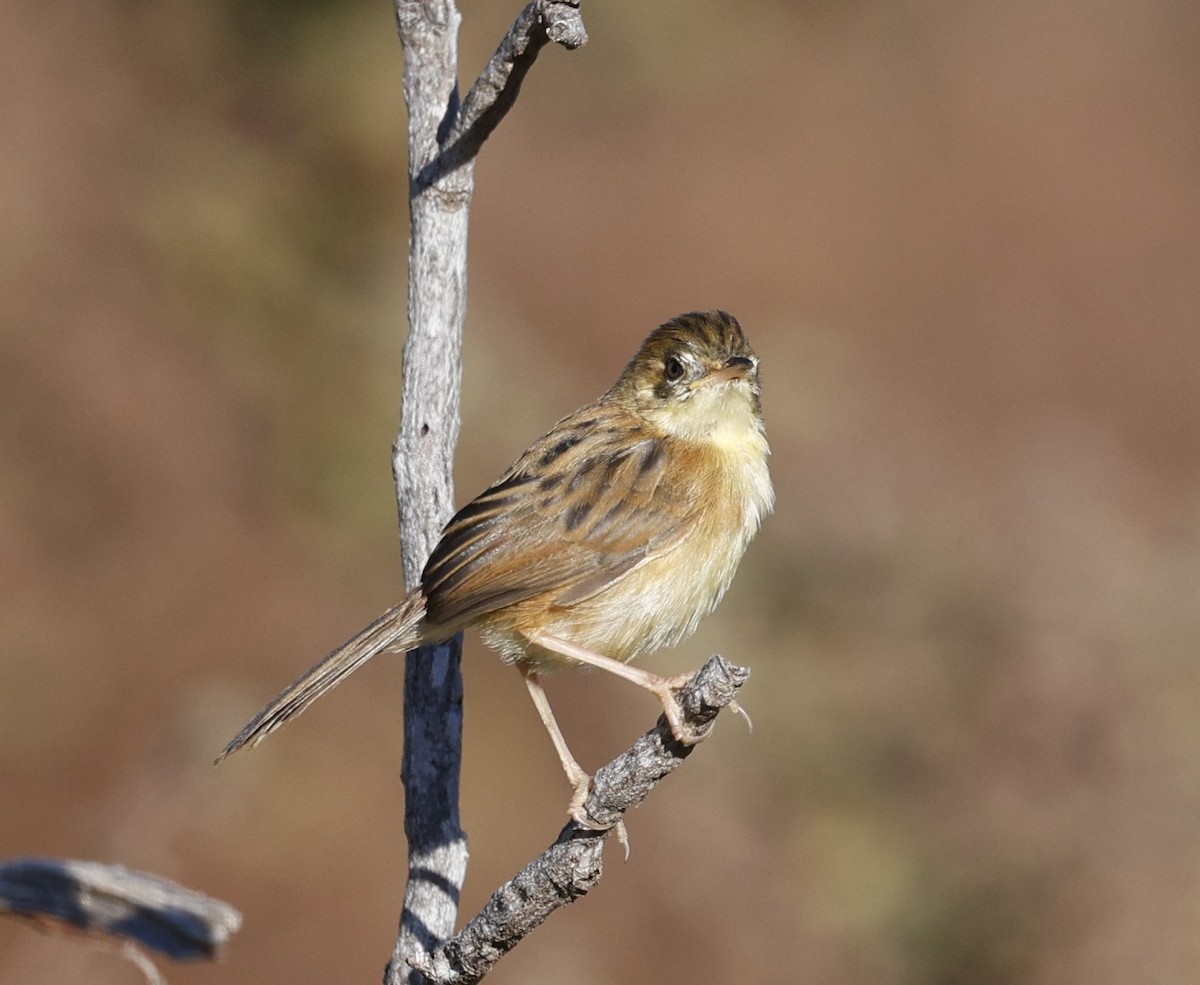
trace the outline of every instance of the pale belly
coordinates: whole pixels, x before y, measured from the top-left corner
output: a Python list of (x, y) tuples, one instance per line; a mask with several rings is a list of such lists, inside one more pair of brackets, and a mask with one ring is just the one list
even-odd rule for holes
[(509, 662), (518, 661), (539, 670), (578, 667), (580, 663), (532, 642), (540, 634), (558, 637), (596, 653), (625, 662), (646, 653), (673, 645), (693, 633), (703, 617), (713, 610), (729, 586), (747, 546), (771, 504), (771, 492), (764, 461), (761, 478), (748, 493), (743, 488), (726, 500), (726, 506), (705, 516), (687, 536), (664, 555), (651, 558), (592, 597), (567, 607), (555, 607), (538, 598), (517, 604), (480, 621), (482, 638)]

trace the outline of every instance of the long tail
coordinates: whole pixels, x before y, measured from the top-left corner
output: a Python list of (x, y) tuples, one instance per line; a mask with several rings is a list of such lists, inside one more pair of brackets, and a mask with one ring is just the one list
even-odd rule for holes
[(333, 651), (278, 694), (232, 739), (216, 759), (216, 764), (245, 746), (255, 746), (268, 735), (306, 709), (309, 705), (338, 684), (371, 658), (384, 651), (400, 651), (410, 649), (421, 642), (419, 626), (425, 614), (425, 599), (419, 587), (345, 643)]

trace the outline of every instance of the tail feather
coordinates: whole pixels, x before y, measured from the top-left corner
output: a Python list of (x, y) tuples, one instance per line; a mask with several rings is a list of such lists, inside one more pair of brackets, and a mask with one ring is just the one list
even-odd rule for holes
[(419, 626), (425, 614), (425, 598), (418, 588), (319, 662), (273, 698), (228, 744), (216, 759), (217, 763), (245, 746), (255, 746), (271, 733), (302, 712), (317, 699), (337, 685), (375, 655), (385, 651), (398, 651), (410, 649), (421, 642)]

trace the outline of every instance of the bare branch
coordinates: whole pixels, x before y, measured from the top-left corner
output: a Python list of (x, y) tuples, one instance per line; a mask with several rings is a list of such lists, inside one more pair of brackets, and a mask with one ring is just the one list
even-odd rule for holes
[[(408, 960), (433, 985), (472, 985), (489, 972), (496, 962), (553, 912), (586, 894), (598, 881), (602, 873), (601, 854), (605, 838), (628, 810), (639, 805), (661, 780), (680, 766), (696, 747), (678, 744), (663, 716), (653, 729), (638, 739), (632, 748), (598, 771), (584, 811), (604, 830), (591, 830), (569, 821), (552, 845), (494, 893), (481, 912), (452, 939), (430, 953), (418, 953)], [(702, 737), (709, 732), (719, 711), (730, 704), (751, 673), (748, 669), (732, 665), (715, 655), (679, 691), (685, 722)]]
[[(405, 56), (404, 93), (409, 119), (409, 192), (411, 224), (407, 339), (404, 350), (404, 392), (400, 426), (392, 453), (406, 584), (414, 585), (453, 508), (453, 457), (459, 426), (462, 336), (466, 306), (467, 235), (475, 155), (517, 97), (522, 79), (547, 40), (575, 48), (587, 40), (575, 0), (534, 0), (522, 12), (460, 108), (457, 84), (457, 34), (461, 17), (453, 0), (395, 0), (397, 26)], [(403, 766), (409, 869), (399, 933), (384, 979), (390, 985), (414, 985), (419, 978), (407, 958), (435, 947), (452, 933), (468, 858), (466, 838), (460, 827), (458, 805), (462, 721), (461, 636), (445, 643), (412, 651), (406, 658)]]
[(48, 927), (85, 932), (89, 936), (136, 944), (178, 960), (213, 959), (242, 924), (241, 914), (230, 905), (160, 877), (114, 865), (64, 859), (22, 858), (0, 864), (0, 914), (22, 917)]
[[(410, 245), (407, 336), (403, 359), (404, 390), (399, 431), (392, 451), (406, 585), (417, 584), (423, 566), (453, 508), (453, 456), (458, 433), (461, 380), (461, 341), (465, 314), (467, 221), (473, 175), (470, 167), (443, 178), (437, 186), (421, 186), (418, 177), (422, 168), (439, 153), (443, 122), (456, 111), (457, 34), (460, 17), (453, 0), (396, 0), (397, 25), (405, 56), (404, 91), (409, 123)], [(406, 790), (404, 827), (408, 846), (408, 874), (397, 939), (384, 977), (388, 985), (416, 985), (420, 978), (407, 964), (406, 957), (452, 934), (469, 854), (458, 811), (462, 721), (461, 636), (446, 643), (409, 652), (405, 660), (403, 782)]]
[(440, 177), (457, 169), (477, 155), (481, 147), (515, 103), (525, 76), (546, 43), (556, 43), (572, 51), (586, 44), (588, 38), (579, 8), (579, 0), (533, 0), (522, 11), (469, 91), (454, 119), (442, 151), (422, 170), (419, 181), (422, 186), (436, 182)]

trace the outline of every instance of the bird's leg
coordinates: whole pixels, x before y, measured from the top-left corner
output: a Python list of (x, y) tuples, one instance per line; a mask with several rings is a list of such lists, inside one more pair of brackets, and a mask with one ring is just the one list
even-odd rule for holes
[(549, 734), (567, 777), (574, 790), (570, 811), (573, 818), (580, 820), (576, 812), (580, 812), (590, 790), (591, 776), (585, 772), (572, 755), (550, 707), (548, 699), (536, 672), (522, 665), (517, 664), (544, 726)]
[(675, 740), (684, 745), (695, 745), (701, 738), (684, 723), (682, 707), (674, 692), (689, 680), (692, 675), (685, 674), (667, 678), (596, 653), (556, 636), (540, 635), (533, 638), (533, 642), (544, 648), (617, 675), (650, 691), (659, 699)]
[[(599, 825), (588, 816), (584, 808), (591, 786), (591, 776), (583, 770), (571, 754), (550, 707), (547, 697), (536, 672), (518, 663), (519, 668), (535, 706), (560, 758), (564, 770), (574, 790), (568, 809), (569, 816), (578, 824), (591, 830), (606, 830), (605, 826)], [(629, 856), (629, 842), (624, 822), (619, 820), (615, 826), (617, 839), (624, 849), (626, 861)]]

